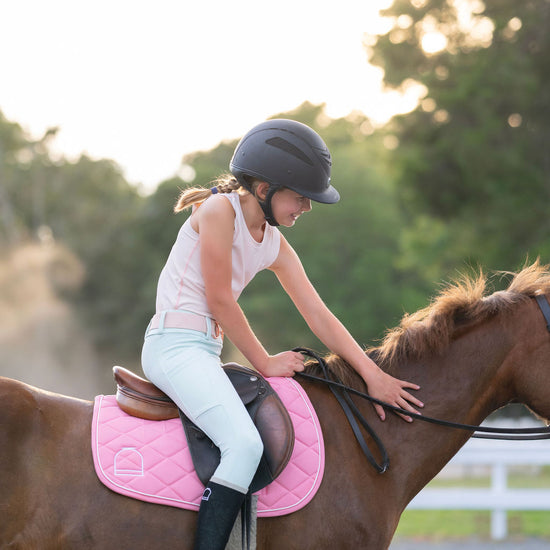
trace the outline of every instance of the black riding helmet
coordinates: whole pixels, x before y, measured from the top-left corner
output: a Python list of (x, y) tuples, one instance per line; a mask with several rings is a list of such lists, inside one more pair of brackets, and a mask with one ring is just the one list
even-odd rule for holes
[(331, 163), (331, 155), (322, 138), (308, 126), (292, 120), (282, 119), (273, 119), (259, 124), (250, 130), (241, 140), (237, 146), (230, 164), (230, 171), (247, 190), (252, 191), (249, 178), (252, 178), (267, 182), (270, 186), (266, 199), (260, 203), (269, 225), (278, 225), (271, 210), (271, 198), (277, 190), (286, 187), (314, 201), (329, 204), (338, 202), (340, 197), (338, 191), (330, 185)]

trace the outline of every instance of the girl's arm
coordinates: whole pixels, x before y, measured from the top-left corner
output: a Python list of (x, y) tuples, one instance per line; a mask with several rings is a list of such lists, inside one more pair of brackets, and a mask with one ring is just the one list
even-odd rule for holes
[(289, 351), (270, 356), (251, 329), (245, 315), (233, 296), (231, 287), (232, 275), (232, 245), (235, 214), (230, 202), (222, 196), (213, 196), (203, 203), (193, 215), (195, 219), (193, 224), (200, 234), (201, 250), (201, 265), (203, 273), (207, 301), (210, 311), (227, 336), (254, 367), (265, 376), (292, 376), (296, 371), (303, 370), (303, 358), (301, 354)]
[[(364, 380), (372, 396), (392, 405), (400, 407), (413, 413), (417, 412), (411, 403), (419, 407), (424, 406), (421, 402), (409, 393), (406, 388), (419, 389), (418, 385), (396, 379), (385, 373), (368, 357), (344, 326), (332, 313), (324, 303), (308, 278), (298, 256), (286, 240), (281, 235), (281, 249), (276, 261), (271, 267), (272, 270), (314, 334), (334, 353), (341, 357), (351, 364)], [(386, 417), (382, 406), (375, 405), (376, 410), (382, 420)], [(405, 420), (412, 421), (412, 418), (403, 416)]]

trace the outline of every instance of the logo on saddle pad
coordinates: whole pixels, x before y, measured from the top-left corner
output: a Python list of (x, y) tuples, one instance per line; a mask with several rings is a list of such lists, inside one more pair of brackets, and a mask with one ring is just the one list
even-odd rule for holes
[[(184, 431), (180, 419), (160, 420), (145, 420), (128, 415), (120, 409), (114, 396), (99, 396), (95, 399), (92, 429), (92, 446), (95, 469), (100, 480), (113, 491), (140, 500), (198, 511), (201, 499), (208, 499), (203, 485), (196, 474)], [(320, 485), (324, 469), (324, 445), (319, 421), (309, 398), (301, 386), (291, 378), (269, 378), (269, 382), (289, 412), (295, 434), (294, 448), (288, 464), (276, 479), (258, 492), (258, 517), (267, 517), (289, 514), (302, 508), (313, 498)]]

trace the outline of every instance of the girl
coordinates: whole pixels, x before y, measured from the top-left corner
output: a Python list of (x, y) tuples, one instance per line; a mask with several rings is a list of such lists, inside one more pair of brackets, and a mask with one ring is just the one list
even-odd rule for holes
[[(363, 378), (372, 396), (411, 412), (424, 405), (407, 391), (420, 386), (393, 378), (379, 369), (367, 356), (344, 327), (325, 305), (310, 282), (298, 257), (276, 226), (292, 227), (300, 215), (311, 210), (311, 201), (336, 204), (340, 195), (330, 184), (331, 159), (329, 151), (320, 136), (307, 126), (291, 120), (277, 119), (259, 124), (246, 134), (237, 146), (230, 164), (232, 175), (220, 179), (212, 189), (193, 188), (181, 192), (175, 212), (200, 203), (182, 227), (159, 279), (155, 314), (147, 330), (142, 356), (143, 369), (147, 377), (174, 400), (189, 418), (205, 432), (221, 450), (221, 461), (204, 492), (199, 511), (195, 550), (215, 550), (224, 548), (263, 451), (261, 440), (245, 408), (221, 368), (222, 333), (228, 337), (263, 376), (292, 376), (303, 369), (303, 355), (289, 350), (271, 356), (253, 333), (237, 301), (242, 290), (259, 270), (272, 270), (311, 329), (328, 348), (348, 361)], [(384, 408), (376, 406), (377, 414), (384, 420)]]

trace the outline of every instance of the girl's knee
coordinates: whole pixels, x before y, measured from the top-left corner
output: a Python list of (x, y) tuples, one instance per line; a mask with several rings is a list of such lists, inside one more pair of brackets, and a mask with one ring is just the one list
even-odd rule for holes
[(253, 429), (243, 433), (238, 444), (241, 451), (244, 456), (248, 457), (248, 460), (259, 463), (263, 453), (264, 448), (262, 440), (257, 430)]
[(260, 461), (264, 450), (263, 443), (258, 432), (255, 430), (244, 430), (239, 432), (238, 436), (231, 441), (228, 448), (224, 454), (222, 451), (222, 459), (231, 460), (241, 464), (248, 464), (252, 468), (256, 468)]
[(243, 488), (245, 492), (250, 484), (256, 472), (263, 453), (263, 444), (260, 436), (255, 428), (253, 429), (245, 429), (234, 435), (227, 444), (220, 448), (221, 452), (221, 461), (214, 475), (216, 479), (222, 480), (231, 486)]

